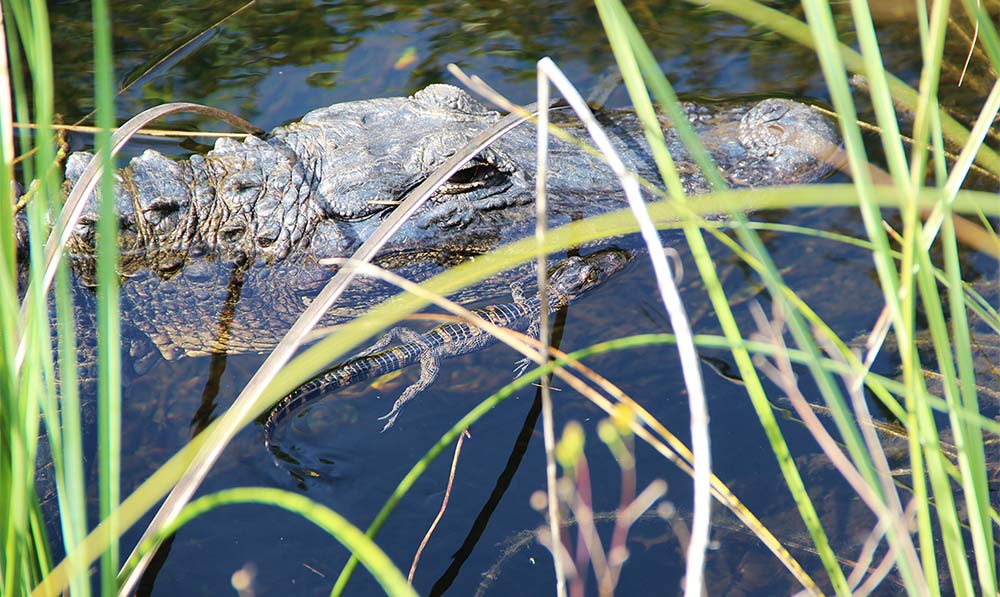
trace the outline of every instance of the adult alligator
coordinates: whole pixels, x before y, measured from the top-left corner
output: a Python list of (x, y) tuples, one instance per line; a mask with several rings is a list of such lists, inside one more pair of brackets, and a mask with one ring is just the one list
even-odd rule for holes
[[(406, 192), (421, 182), (449, 156), (501, 117), (462, 91), (448, 85), (432, 85), (409, 98), (386, 98), (343, 103), (309, 113), (300, 121), (244, 141), (220, 140), (211, 152), (178, 162), (148, 150), (119, 171), (115, 198), (121, 226), (123, 296), (127, 319), (168, 358), (220, 352), (263, 351), (272, 348), (311, 297), (334, 272), (319, 259), (350, 255)], [(532, 126), (520, 126), (481, 152), (469, 165), (451, 178), (393, 239), (379, 258), (379, 264), (419, 280), (457, 262), (530, 234), (533, 224), (535, 134)], [(833, 124), (815, 108), (789, 100), (772, 98), (755, 101), (686, 103), (687, 114), (730, 186), (741, 187), (811, 182), (829, 172), (828, 149), (838, 141)], [(557, 142), (550, 148), (549, 207), (554, 224), (624, 207), (616, 179), (605, 165), (573, 144)], [(633, 112), (605, 109), (598, 114), (626, 164), (648, 180), (657, 178), (656, 170)], [(69, 242), (76, 270), (89, 284), (97, 208), (92, 200)], [(356, 315), (394, 290), (373, 281), (356, 286), (327, 317), (330, 324)], [(666, 118), (662, 118), (667, 144), (678, 166), (686, 193), (707, 192), (707, 181), (692, 163)], [(90, 154), (78, 153), (68, 159), (67, 185), (77, 180)], [(556, 115), (556, 122), (580, 138), (585, 132), (572, 116)], [(477, 287), (478, 296), (503, 293), (495, 284)], [(220, 313), (227, 313), (225, 334), (219, 332)]]
[[(220, 140), (212, 151), (177, 162), (148, 150), (117, 172), (116, 203), (121, 232), (121, 295), (124, 350), (139, 369), (159, 358), (270, 350), (337, 268), (320, 263), (322, 258), (350, 256), (406, 192), (428, 177), (444, 160), (501, 117), (450, 85), (432, 85), (411, 97), (366, 100), (339, 104), (309, 113), (299, 122), (276, 128), (269, 135), (240, 142)], [(531, 234), (533, 223), (535, 133), (531, 125), (521, 125), (480, 153), (403, 226), (375, 262), (418, 282), (451, 265)], [(827, 148), (838, 141), (832, 122), (810, 106), (783, 99), (686, 104), (687, 114), (729, 184), (735, 187), (806, 183), (828, 174)], [(550, 150), (549, 207), (552, 224), (618, 209), (626, 205), (610, 168), (572, 144), (554, 141)], [(93, 298), (85, 287), (92, 285), (97, 203), (91, 198), (68, 246), (75, 275), (78, 325), (85, 334), (94, 324)], [(636, 117), (629, 111), (605, 110), (598, 113), (626, 164), (651, 181), (659, 178)], [(355, 316), (398, 291), (375, 280), (359, 280), (345, 293), (323, 323), (333, 324)], [(664, 117), (664, 132), (687, 193), (702, 193), (709, 188)], [(459, 302), (508, 294), (508, 282), (495, 278), (456, 298)], [(76, 183), (90, 154), (72, 154), (66, 168), (67, 186)], [(554, 120), (579, 138), (586, 138), (582, 126), (570, 116), (555, 115)], [(18, 220), (19, 253), (23, 253), (27, 234)]]

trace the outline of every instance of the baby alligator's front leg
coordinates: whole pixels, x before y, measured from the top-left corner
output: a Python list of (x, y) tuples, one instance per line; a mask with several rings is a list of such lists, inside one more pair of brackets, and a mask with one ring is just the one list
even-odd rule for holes
[(421, 356), (419, 361), (421, 369), (420, 378), (408, 387), (395, 402), (390, 412), (378, 419), (387, 421), (381, 432), (387, 431), (394, 423), (398, 416), (403, 405), (436, 380), (440, 370), (441, 357), (438, 349), (428, 348)]

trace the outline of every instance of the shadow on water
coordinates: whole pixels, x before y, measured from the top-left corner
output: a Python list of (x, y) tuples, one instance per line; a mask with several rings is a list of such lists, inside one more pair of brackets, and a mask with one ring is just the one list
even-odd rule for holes
[[(454, 61), (518, 101), (532, 101), (535, 60), (549, 54), (584, 91), (599, 81), (613, 62), (594, 9), (585, 2), (517, 2), (271, 2), (254, 5), (228, 19), (240, 2), (114, 3), (116, 71), (125, 90), (117, 101), (121, 116), (164, 101), (196, 101), (232, 111), (267, 129), (321, 106), (351, 99), (408, 94), (433, 82), (452, 82), (444, 67)], [(302, 491), (364, 528), (400, 479), (434, 441), (476, 402), (510, 381), (515, 355), (502, 346), (444, 363), (439, 380), (417, 398), (392, 430), (380, 435), (378, 418), (416, 375), (412, 370), (373, 386), (350, 387), (308, 409), (281, 428), (281, 449), (303, 466), (297, 475), (276, 466), (262, 445), (259, 426), (244, 430), (219, 462), (201, 492), (242, 485), (266, 485)], [(544, 521), (529, 505), (530, 495), (544, 487), (544, 464), (533, 389), (505, 402), (472, 430), (460, 463), (448, 511), (423, 555), (414, 583), (420, 593), (548, 594), (552, 587), (550, 556), (536, 541), (522, 540)], [(254, 571), (257, 592), (326, 593), (349, 554), (307, 523), (284, 513), (252, 505), (214, 511), (182, 530), (147, 575), (142, 592), (157, 595), (230, 592), (230, 575), (241, 569)], [(632, 14), (681, 92), (711, 96), (729, 93), (778, 93), (827, 99), (812, 53), (736, 20), (676, 2), (637, 3)], [(125, 490), (130, 490), (233, 400), (262, 359), (245, 354), (151, 361), (125, 390)], [(788, 496), (778, 491), (780, 474), (743, 391), (722, 376), (707, 376), (715, 472), (790, 546), (803, 534)], [(871, 329), (882, 299), (868, 253), (833, 243), (782, 234), (764, 234), (764, 240), (792, 287), (845, 339)], [(669, 331), (644, 258), (622, 275), (571, 305), (559, 328), (564, 351), (631, 334)], [(590, 362), (686, 440), (688, 412), (679, 367), (672, 351), (655, 347), (602, 356)], [(755, 540), (720, 524), (709, 560), (709, 593), (764, 595), (793, 592), (793, 582)], [(90, 48), (75, 42), (89, 26), (89, 3), (69, 2), (51, 7), (56, 40), (58, 108), (69, 122), (91, 110)], [(871, 526), (798, 422), (783, 424), (801, 467), (816, 479), (817, 502), (834, 543), (855, 548)], [(654, 583), (668, 594), (681, 585), (683, 554), (669, 524), (659, 519), (643, 519), (634, 529), (619, 592), (634, 595)], [(441, 501), (448, 465), (443, 458), (417, 484), (379, 537), (379, 544), (404, 570)], [(219, 306), (218, 326), (204, 331), (209, 337), (223, 336), (234, 318), (253, 316), (253, 293), (243, 288), (240, 271), (221, 268), (208, 278)], [(639, 488), (660, 477), (669, 481), (668, 499), (684, 512), (690, 503), (690, 481), (644, 445), (637, 446)], [(857, 215), (844, 209), (762, 214), (756, 219), (816, 226), (829, 231), (862, 235)], [(594, 480), (593, 499), (598, 511), (617, 505), (619, 467), (595, 440), (588, 458)], [(755, 276), (720, 246), (713, 247), (728, 292), (738, 300), (764, 302)], [(556, 395), (556, 427), (578, 419), (591, 437), (602, 412), (567, 389)], [(681, 291), (698, 333), (718, 331), (702, 289), (690, 273)], [(371, 577), (357, 573), (350, 594), (378, 593)], [(157, 150), (176, 155), (190, 153), (178, 143), (156, 141)], [(970, 254), (969, 270), (990, 273), (991, 263)], [(160, 314), (178, 315), (176, 306), (144, 305)], [(746, 305), (735, 308), (743, 326), (751, 325)], [(903, 35), (901, 23), (887, 22), (887, 35)], [(904, 76), (917, 77), (916, 65), (901, 62)], [(880, 373), (894, 374), (894, 363), (878, 363)], [(73, 145), (86, 147), (91, 140), (79, 136)], [(140, 141), (129, 150), (137, 152), (152, 143)], [(814, 560), (808, 570), (822, 579)], [(685, 272), (697, 271), (685, 256)], [(176, 126), (202, 126), (195, 119)], [(610, 103), (625, 101), (619, 90)]]

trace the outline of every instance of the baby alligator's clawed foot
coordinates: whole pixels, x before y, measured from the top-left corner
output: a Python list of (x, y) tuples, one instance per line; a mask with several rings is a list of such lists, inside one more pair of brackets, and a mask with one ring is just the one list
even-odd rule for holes
[(521, 377), (534, 362), (530, 359), (526, 357), (515, 362), (515, 366), (513, 370), (514, 376), (516, 378)]
[(380, 433), (385, 433), (389, 428), (393, 426), (399, 414), (400, 410), (398, 407), (394, 406), (394, 407), (390, 412), (377, 419), (381, 421), (386, 420), (385, 424)]

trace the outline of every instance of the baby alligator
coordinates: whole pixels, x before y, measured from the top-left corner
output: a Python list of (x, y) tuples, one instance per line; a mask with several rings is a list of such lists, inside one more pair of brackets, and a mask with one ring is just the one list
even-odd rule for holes
[[(368, 349), (346, 362), (330, 369), (295, 389), (275, 406), (264, 424), (265, 445), (271, 450), (271, 434), (276, 426), (297, 410), (324, 393), (401, 369), (419, 361), (421, 366), (420, 378), (407, 388), (382, 420), (387, 419), (383, 432), (393, 425), (403, 405), (435, 380), (440, 368), (441, 359), (471, 353), (493, 344), (497, 339), (473, 323), (444, 323), (421, 335), (404, 327), (393, 328)], [(608, 248), (583, 257), (571, 256), (550, 270), (548, 293), (548, 310), (560, 309), (585, 292), (601, 284), (609, 277), (624, 267), (631, 257), (630, 252)], [(541, 302), (537, 295), (525, 296), (520, 284), (514, 284), (510, 290), (514, 303), (492, 305), (472, 311), (477, 317), (497, 326), (537, 336), (541, 313)], [(385, 348), (397, 340), (403, 343), (391, 348)]]

